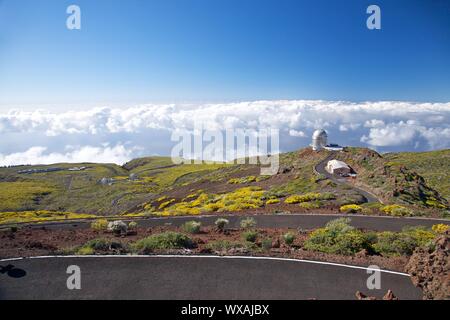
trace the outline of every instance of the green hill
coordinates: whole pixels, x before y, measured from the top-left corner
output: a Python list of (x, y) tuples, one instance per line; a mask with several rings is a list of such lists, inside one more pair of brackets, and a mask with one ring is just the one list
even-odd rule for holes
[(389, 160), (403, 165), (415, 171), (424, 178), (427, 184), (438, 192), (450, 202), (450, 150), (446, 150), (412, 153), (414, 152), (392, 153), (384, 155), (385, 158)]
[[(280, 154), (280, 172), (273, 176), (259, 176), (260, 167), (256, 165), (227, 163), (174, 165), (169, 157), (149, 157), (132, 160), (124, 165), (84, 163), (76, 164), (57, 164), (45, 166), (21, 166), (0, 168), (0, 212), (23, 212), (43, 210), (53, 212), (93, 214), (103, 216), (126, 214), (140, 215), (145, 214), (196, 214), (206, 212), (230, 212), (246, 210), (256, 213), (292, 212), (313, 210), (338, 211), (341, 205), (364, 203), (364, 198), (352, 185), (371, 192), (386, 204), (400, 204), (414, 207), (423, 214), (433, 214), (431, 210), (445, 210), (448, 206), (448, 174), (449, 150), (432, 153), (405, 153), (382, 156), (372, 150), (359, 148), (349, 148), (333, 157), (346, 161), (358, 173), (357, 178), (349, 180), (343, 184), (334, 182), (314, 173), (314, 167), (331, 154), (325, 151), (317, 153), (308, 148), (299, 151)], [(365, 206), (372, 209), (377, 206)]]

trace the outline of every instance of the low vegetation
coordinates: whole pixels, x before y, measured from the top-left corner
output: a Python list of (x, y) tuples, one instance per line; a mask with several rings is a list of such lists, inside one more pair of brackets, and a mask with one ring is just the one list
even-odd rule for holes
[(209, 242), (206, 244), (206, 248), (215, 251), (219, 251), (219, 252), (223, 251), (227, 251), (231, 249), (242, 248), (246, 247), (243, 243), (236, 241), (224, 240), (220, 239), (222, 240), (217, 240)]
[(362, 211), (363, 209), (360, 205), (352, 204), (347, 204), (349, 205), (344, 205), (340, 207), (340, 211), (344, 213), (357, 213)]
[(353, 255), (365, 249), (367, 253), (378, 254), (385, 256), (390, 256), (411, 255), (415, 248), (429, 245), (433, 239), (437, 236), (437, 229), (441, 230), (445, 227), (436, 227), (432, 230), (428, 230), (423, 227), (414, 227), (405, 228), (400, 232), (381, 232), (377, 233), (358, 230), (351, 226), (349, 218), (343, 218), (331, 221), (324, 227), (314, 230), (309, 236), (304, 245), (305, 249), (315, 251), (346, 255)]
[(194, 242), (187, 235), (180, 233), (168, 231), (163, 233), (152, 235), (146, 238), (140, 240), (136, 242), (132, 247), (139, 252), (150, 253), (156, 250), (173, 249), (193, 248)]
[(386, 214), (392, 216), (396, 216), (400, 217), (405, 216), (412, 216), (414, 215), (413, 211), (403, 206), (396, 204), (392, 204), (394, 205), (388, 205), (380, 208), (380, 212), (381, 211)]
[[(43, 221), (111, 216), (176, 215), (197, 215), (205, 213), (237, 212), (248, 210), (271, 212), (278, 210), (293, 211), (296, 204), (305, 211), (326, 208), (338, 209), (347, 205), (355, 205), (363, 208), (353, 207), (341, 208), (344, 213), (360, 212), (365, 214), (380, 213), (393, 216), (407, 216), (428, 215), (444, 217), (450, 216), (449, 209), (448, 166), (450, 151), (446, 150), (426, 153), (402, 153), (381, 155), (372, 150), (361, 148), (347, 148), (336, 157), (350, 164), (358, 174), (354, 182), (358, 186), (369, 190), (387, 204), (384, 208), (365, 210), (364, 198), (349, 185), (339, 184), (314, 173), (314, 166), (327, 156), (327, 152), (316, 153), (307, 148), (299, 151), (280, 154), (280, 171), (276, 176), (260, 176), (258, 165), (228, 163), (174, 164), (169, 157), (147, 157), (133, 160), (122, 166), (111, 164), (60, 164), (48, 166), (21, 166), (0, 168), (0, 223), (38, 222)], [(35, 173), (23, 174), (22, 170), (37, 170)], [(75, 171), (68, 169), (82, 166), (85, 170)], [(54, 169), (44, 173), (38, 170)]]
[(194, 234), (199, 234), (201, 230), (201, 224), (200, 222), (192, 221), (188, 221), (182, 225), (182, 230), (187, 233)]
[(91, 229), (95, 230), (96, 231), (106, 231), (108, 227), (108, 220), (106, 219), (97, 219), (91, 223)]
[(256, 227), (257, 224), (255, 219), (250, 217), (241, 220), (240, 223), (241, 228), (246, 229), (248, 229)]
[(29, 222), (43, 222), (57, 220), (69, 220), (95, 218), (98, 216), (90, 214), (85, 214), (66, 212), (57, 212), (42, 210), (36, 211), (12, 212), (0, 212), (0, 224), (9, 224)]
[(243, 239), (246, 241), (250, 242), (254, 242), (256, 241), (258, 236), (258, 232), (253, 230), (247, 230), (249, 231), (244, 231), (242, 234)]
[(229, 220), (222, 218), (220, 218), (215, 221), (215, 224), (218, 230), (222, 231), (225, 230), (226, 226), (229, 224)]
[(369, 249), (369, 244), (362, 231), (357, 230), (353, 227), (349, 225), (350, 219), (346, 218), (342, 218), (327, 223), (326, 227), (317, 229), (311, 233), (304, 245), (305, 249), (310, 250), (328, 253), (331, 253), (347, 255), (352, 255), (364, 249)]
[(293, 244), (296, 237), (296, 235), (292, 232), (288, 232), (283, 235), (283, 239), (284, 241), (287, 245), (291, 245)]
[(286, 198), (284, 202), (288, 204), (294, 204), (308, 202), (318, 200), (328, 200), (335, 199), (335, 196), (331, 193), (305, 193), (307, 194), (297, 195), (293, 195)]
[(88, 255), (108, 253), (109, 254), (113, 253), (118, 254), (123, 254), (129, 252), (129, 248), (121, 242), (113, 241), (101, 238), (100, 239), (96, 239), (88, 241), (87, 243), (82, 246), (75, 249), (75, 253), (81, 255)]

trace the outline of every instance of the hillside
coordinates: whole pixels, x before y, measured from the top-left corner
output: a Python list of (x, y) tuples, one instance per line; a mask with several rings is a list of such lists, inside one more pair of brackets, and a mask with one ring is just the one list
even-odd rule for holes
[(443, 197), (450, 201), (450, 150), (444, 150), (425, 152), (419, 152), (415, 153), (411, 152), (395, 153), (390, 153), (383, 156), (390, 161), (402, 164), (410, 169), (415, 171), (424, 178), (428, 185), (439, 192)]
[[(333, 155), (338, 159), (346, 161), (358, 174), (356, 179), (349, 179), (344, 183), (336, 183), (314, 173), (314, 167), (331, 154), (325, 151), (317, 153), (307, 148), (300, 151), (280, 154), (280, 172), (273, 176), (259, 176), (260, 168), (256, 165), (242, 165), (230, 163), (174, 165), (169, 157), (149, 157), (132, 160), (124, 165), (83, 163), (79, 164), (58, 164), (47, 166), (24, 166), (0, 168), (0, 212), (44, 211), (43, 216), (50, 212), (81, 213), (105, 216), (125, 214), (134, 215), (164, 215), (195, 214), (211, 212), (246, 212), (263, 213), (311, 211), (320, 212), (338, 212), (341, 205), (365, 203), (365, 198), (351, 184), (375, 194), (384, 204), (400, 204), (415, 208), (415, 214), (442, 215), (448, 205), (447, 200), (431, 187), (437, 185), (439, 175), (443, 170), (442, 166), (431, 166), (437, 172), (427, 172), (426, 167), (427, 161), (413, 161), (405, 154), (382, 156), (372, 150), (357, 148), (348, 148), (343, 152)], [(380, 206), (363, 205), (367, 214), (380, 214), (371, 210)], [(415, 172), (426, 172), (427, 179)], [(409, 163), (414, 170), (408, 169)]]

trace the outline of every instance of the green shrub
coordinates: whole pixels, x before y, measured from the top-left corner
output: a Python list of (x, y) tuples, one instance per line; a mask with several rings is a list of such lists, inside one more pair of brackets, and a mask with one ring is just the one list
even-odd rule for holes
[(132, 221), (133, 222), (129, 222), (128, 226), (128, 230), (132, 231), (136, 231), (136, 230), (138, 226), (138, 224), (136, 222)]
[(411, 255), (416, 248), (422, 246), (430, 246), (433, 239), (437, 236), (434, 232), (426, 230), (424, 227), (407, 227), (401, 232), (381, 232), (377, 234), (377, 241), (372, 245), (375, 251), (385, 256), (392, 256)]
[(296, 237), (294, 233), (290, 232), (287, 233), (283, 235), (284, 242), (288, 245), (292, 245)]
[(206, 248), (211, 249), (209, 250), (220, 251), (229, 250), (235, 248), (242, 248), (245, 246), (241, 243), (236, 241), (222, 240), (218, 240), (214, 241), (211, 241), (206, 244)]
[(319, 201), (313, 201), (311, 202), (303, 202), (299, 204), (300, 207), (306, 209), (310, 210), (311, 209), (316, 209), (320, 208), (322, 203)]
[(425, 246), (430, 244), (436, 237), (437, 236), (435, 232), (433, 231), (428, 230), (424, 227), (420, 226), (416, 227), (404, 227), (402, 231), (402, 233), (409, 235), (414, 238), (417, 242), (418, 246)]
[(91, 223), (91, 229), (98, 231), (106, 231), (108, 227), (108, 220), (104, 219), (97, 219)]
[(79, 248), (76, 252), (77, 255), (93, 255), (95, 252), (93, 248), (89, 247), (83, 247)]
[(256, 225), (257, 224), (255, 219), (250, 217), (241, 220), (240, 223), (241, 228), (245, 229), (254, 228)]
[(355, 229), (349, 225), (350, 219), (346, 218), (342, 218), (331, 221), (323, 228), (319, 228), (311, 233), (305, 243), (304, 247), (308, 250), (347, 255), (352, 255), (364, 249), (369, 249), (370, 245), (364, 233)]
[(153, 235), (146, 238), (140, 240), (135, 243), (134, 247), (138, 250), (146, 252), (150, 252), (154, 250), (173, 249), (192, 248), (194, 245), (193, 241), (187, 236), (183, 234), (171, 231)]
[(182, 225), (182, 230), (185, 232), (192, 234), (196, 234), (200, 233), (201, 229), (201, 224), (200, 222), (192, 221), (188, 221)]
[(374, 250), (384, 256), (389, 256), (410, 255), (414, 250), (417, 246), (416, 241), (411, 237), (405, 234), (386, 231), (387, 232), (382, 232), (377, 235), (377, 242), (373, 246)]
[(251, 230), (250, 230), (242, 233), (242, 235), (243, 239), (249, 242), (255, 242), (258, 236), (258, 232)]
[(229, 224), (229, 220), (222, 218), (220, 218), (215, 221), (215, 226), (216, 224), (217, 229), (223, 231), (228, 224)]
[(272, 239), (268, 238), (264, 239), (263, 239), (261, 243), (261, 247), (265, 250), (270, 250), (272, 247)]
[(94, 254), (97, 252), (105, 253), (106, 252), (125, 253), (128, 251), (128, 247), (119, 242), (101, 238), (98, 239), (94, 239), (87, 242), (76, 250), (76, 253), (82, 255), (89, 255)]
[(84, 246), (84, 247), (88, 247), (93, 249), (96, 250), (106, 251), (109, 249), (112, 242), (106, 239), (101, 238), (99, 239), (94, 239), (87, 242)]
[(393, 216), (413, 216), (413, 212), (409, 209), (403, 206), (395, 204), (391, 205), (389, 205), (381, 207), (380, 210), (386, 214)]

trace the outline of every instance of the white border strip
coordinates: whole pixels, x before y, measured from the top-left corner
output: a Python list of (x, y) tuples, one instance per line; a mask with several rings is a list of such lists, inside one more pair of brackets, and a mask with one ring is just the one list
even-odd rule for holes
[(410, 275), (406, 273), (399, 272), (387, 270), (368, 268), (366, 267), (349, 265), (337, 263), (319, 261), (299, 259), (287, 258), (266, 257), (260, 256), (226, 256), (204, 255), (80, 255), (70, 255), (66, 256), (45, 256), (25, 257), (4, 259), (0, 260), (0, 262), (17, 261), (21, 260), (34, 259), (42, 259), (65, 258), (205, 258), (228, 259), (242, 259), (263, 260), (284, 261), (306, 263), (350, 268), (371, 271), (378, 271), (398, 275), (410, 277)]

